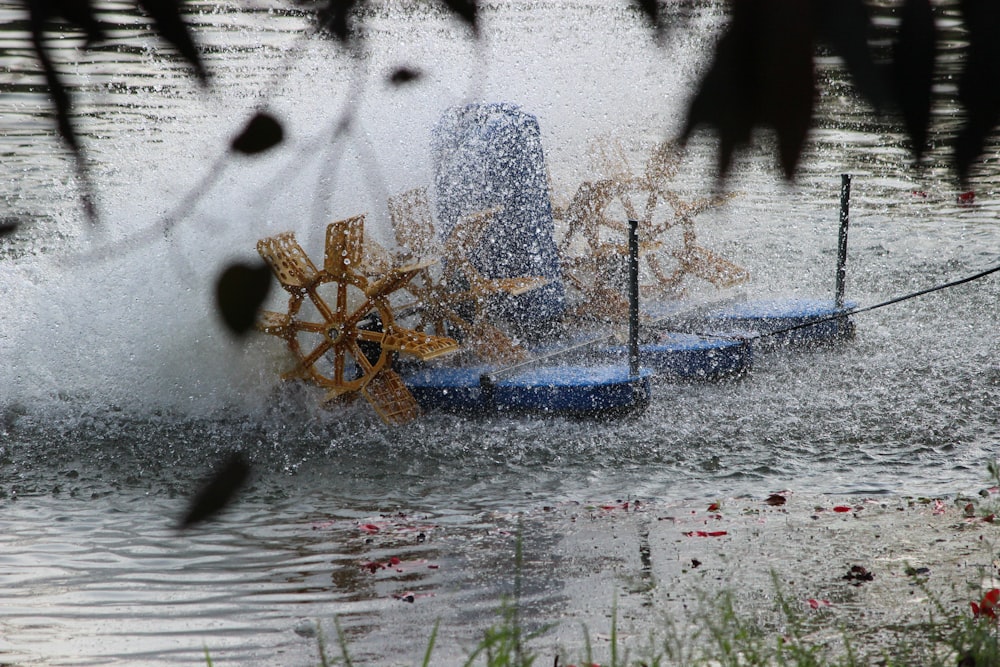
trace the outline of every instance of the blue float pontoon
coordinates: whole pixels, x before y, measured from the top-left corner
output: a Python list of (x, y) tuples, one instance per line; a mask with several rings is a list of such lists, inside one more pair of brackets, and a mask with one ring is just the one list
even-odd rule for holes
[[(747, 339), (737, 336), (705, 336), (696, 334), (667, 331), (658, 335), (655, 341), (639, 344), (639, 359), (641, 366), (661, 376), (671, 379), (692, 380), (714, 380), (741, 375), (751, 368), (753, 360), (752, 347)], [(621, 345), (601, 347), (595, 351), (607, 359), (627, 363), (628, 347)]]
[(805, 346), (835, 342), (853, 336), (854, 326), (846, 313), (857, 305), (849, 302), (838, 308), (832, 300), (793, 299), (789, 300), (773, 300), (736, 303), (710, 314), (701, 322), (694, 325), (700, 332), (745, 338), (752, 341), (756, 347), (765, 349), (790, 345)]
[(632, 410), (646, 405), (650, 397), (650, 371), (644, 370), (633, 376), (626, 365), (590, 365), (568, 364), (567, 365), (531, 367), (491, 376), (497, 369), (489, 367), (425, 367), (404, 376), (406, 384), (423, 408), (469, 413), (534, 413), (585, 416), (597, 416)]

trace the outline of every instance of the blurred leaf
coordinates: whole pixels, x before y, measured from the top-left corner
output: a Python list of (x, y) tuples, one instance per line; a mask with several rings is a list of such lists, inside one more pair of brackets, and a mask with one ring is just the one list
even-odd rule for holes
[(30, 10), (31, 40), (36, 54), (40, 62), (49, 90), (49, 94), (56, 111), (57, 128), (60, 135), (74, 153), (79, 155), (80, 149), (75, 131), (70, 117), (71, 105), (69, 94), (63, 84), (60, 76), (49, 54), (45, 38), (45, 28), (49, 17), (46, 11), (47, 7), (46, 3), (34, 2), (29, 4)]
[(794, 175), (811, 121), (815, 92), (813, 65), (812, 14), (809, 4), (796, 0), (735, 0), (731, 3), (732, 20), (718, 45), (713, 62), (690, 105), (682, 138), (686, 140), (697, 127), (706, 125), (717, 130), (720, 147), (718, 170), (721, 176), (727, 173), (735, 150), (749, 144), (754, 128), (772, 128), (777, 135), (779, 160), (786, 179)]
[(422, 73), (418, 70), (403, 66), (398, 68), (393, 71), (389, 78), (390, 83), (395, 86), (399, 86), (416, 81), (422, 77)]
[(644, 15), (647, 19), (651, 27), (660, 32), (663, 27), (660, 8), (659, 4), (659, 0), (632, 0), (632, 4), (638, 8)]
[(264, 112), (257, 112), (248, 122), (240, 134), (231, 141), (231, 149), (242, 154), (251, 155), (263, 152), (282, 142), (284, 134), (282, 125), (275, 117)]
[(936, 29), (930, 0), (907, 0), (902, 7), (899, 34), (893, 48), (892, 74), (895, 97), (902, 112), (906, 131), (913, 145), (913, 150), (917, 159), (921, 158), (926, 148), (928, 131), (931, 115), (932, 89), (936, 52)]
[(361, 0), (327, 0), (321, 7), (317, 13), (317, 17), (322, 31), (331, 33), (343, 43), (348, 43), (353, 32), (351, 20), (356, 7)]
[(761, 116), (763, 124), (774, 128), (778, 136), (780, 160), (785, 177), (789, 179), (794, 176), (810, 126), (815, 99), (815, 80), (813, 62), (812, 12), (806, 3), (796, 0), (771, 0), (764, 2), (763, 23), (767, 26), (766, 43), (763, 50), (763, 65), (760, 77), (763, 83), (760, 97), (764, 111)]
[(20, 227), (20, 221), (15, 218), (6, 217), (1, 219), (0, 220), (0, 237), (12, 234)]
[(91, 0), (29, 0), (30, 4), (39, 8), (42, 12), (47, 13), (49, 19), (59, 16), (69, 23), (83, 30), (87, 36), (87, 41), (91, 44), (105, 39), (104, 29), (97, 17)]
[(831, 48), (845, 63), (855, 85), (860, 93), (877, 109), (883, 108), (888, 101), (885, 78), (882, 70), (875, 62), (869, 42), (872, 30), (871, 18), (864, 0), (814, 0), (815, 24), (818, 36), (828, 43)]
[(214, 517), (227, 507), (234, 499), (237, 493), (248, 480), (251, 470), (250, 465), (242, 454), (234, 451), (229, 454), (219, 467), (194, 496), (187, 511), (180, 521), (180, 528), (184, 529)]
[(97, 214), (87, 164), (71, 118), (71, 98), (50, 56), (45, 36), (46, 25), (51, 16), (51, 6), (44, 2), (29, 2), (29, 17), (31, 41), (36, 55), (40, 62), (49, 91), (49, 95), (55, 109), (57, 130), (60, 136), (74, 154), (76, 172), (82, 192), (81, 199), (85, 213), (90, 221), (97, 221)]
[(964, 181), (973, 163), (982, 155), (985, 141), (1000, 118), (1000, 4), (994, 0), (964, 0), (961, 4), (964, 21), (968, 32), (968, 51), (964, 69), (959, 82), (959, 100), (966, 112), (966, 118), (956, 140), (955, 165), (959, 175)]
[(720, 175), (728, 173), (734, 150), (749, 143), (754, 123), (749, 103), (752, 96), (751, 67), (744, 54), (752, 50), (752, 29), (733, 19), (718, 43), (710, 69), (700, 83), (696, 94), (688, 106), (686, 122), (682, 134), (682, 140), (688, 139), (694, 130), (705, 124), (718, 132), (719, 152), (717, 169)]
[(188, 62), (193, 68), (200, 81), (204, 84), (208, 82), (208, 75), (187, 25), (183, 18), (181, 10), (181, 0), (137, 0), (137, 4), (152, 18), (158, 33), (172, 45)]
[(472, 30), (474, 34), (478, 36), (478, 4), (477, 0), (441, 0), (444, 5), (454, 14), (469, 26)]
[(216, 285), (216, 302), (223, 320), (229, 330), (240, 337), (254, 327), (257, 317), (258, 311), (270, 291), (271, 283), (271, 271), (265, 263), (261, 262), (253, 266), (240, 263), (232, 264), (224, 270)]

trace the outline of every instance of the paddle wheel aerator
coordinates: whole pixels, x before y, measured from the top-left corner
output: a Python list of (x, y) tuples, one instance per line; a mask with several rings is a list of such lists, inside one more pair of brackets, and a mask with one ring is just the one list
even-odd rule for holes
[(374, 276), (365, 264), (364, 216), (356, 216), (327, 226), (324, 263), (322, 270), (315, 266), (290, 232), (263, 239), (257, 243), (257, 249), (289, 296), (287, 313), (264, 311), (257, 326), (261, 331), (284, 339), (298, 363), (282, 377), (309, 381), (327, 390), (325, 400), (351, 399), (360, 392), (387, 424), (403, 424), (419, 416), (420, 407), (400, 376), (391, 368), (395, 353), (405, 353), (425, 361), (455, 351), (460, 347), (455, 339), (434, 335), (397, 325), (389, 298), (429, 265), (428, 261), (415, 262), (405, 266), (389, 268)]

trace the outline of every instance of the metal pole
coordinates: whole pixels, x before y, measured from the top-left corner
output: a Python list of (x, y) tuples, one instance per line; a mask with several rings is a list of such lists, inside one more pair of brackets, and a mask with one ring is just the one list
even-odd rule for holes
[(639, 248), (638, 239), (638, 221), (629, 219), (629, 231), (628, 240), (629, 256), (628, 260), (629, 290), (629, 370), (631, 377), (639, 376), (639, 346), (638, 342), (639, 324), (639, 276), (638, 253)]
[(488, 373), (482, 373), (479, 377), (481, 397), (481, 401), (485, 406), (486, 410), (491, 411), (495, 410), (496, 406), (495, 399), (495, 379)]
[(843, 307), (845, 290), (848, 230), (849, 222), (849, 209), (851, 176), (843, 173), (841, 188), (840, 223), (839, 232), (835, 295), (835, 305), (838, 309)]

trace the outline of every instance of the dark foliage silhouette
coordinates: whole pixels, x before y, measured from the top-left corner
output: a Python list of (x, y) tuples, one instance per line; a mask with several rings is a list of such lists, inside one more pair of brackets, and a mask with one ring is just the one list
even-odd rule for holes
[(961, 5), (968, 33), (969, 44), (965, 67), (959, 84), (959, 99), (967, 113), (967, 119), (957, 139), (955, 166), (961, 176), (966, 176), (975, 161), (981, 156), (984, 143), (1000, 120), (1000, 38), (1000, 3), (989, 0), (963, 0)]
[[(19, 0), (29, 20), (31, 43), (48, 86), (49, 95), (54, 107), (58, 132), (75, 157), (77, 176), (82, 187), (84, 211), (92, 221), (98, 218), (84, 150), (72, 120), (72, 100), (50, 51), (53, 47), (52, 35), (58, 37), (68, 31), (81, 32), (85, 37), (85, 45), (89, 47), (106, 40), (108, 32), (101, 17), (102, 12), (112, 12), (115, 8), (96, 0)], [(201, 82), (207, 84), (208, 74), (202, 62), (191, 33), (183, 18), (180, 0), (135, 0), (137, 8), (152, 19), (156, 32), (176, 49), (186, 59)]]
[[(736, 150), (749, 144), (756, 129), (772, 130), (777, 138), (779, 163), (787, 179), (795, 175), (812, 119), (816, 88), (814, 61), (817, 42), (824, 42), (843, 59), (859, 92), (877, 109), (888, 107), (900, 116), (917, 160), (925, 150), (931, 111), (931, 95), (936, 49), (936, 32), (930, 0), (904, 0), (898, 8), (900, 19), (889, 63), (878, 62), (872, 54), (869, 40), (873, 27), (863, 0), (740, 0), (731, 2), (731, 21), (720, 41), (711, 66), (690, 105), (682, 138), (687, 138), (702, 124), (716, 130), (719, 143), (719, 174), (728, 173)], [(972, 142), (969, 153), (979, 154), (986, 136), (981, 134)], [(968, 163), (956, 163), (960, 177), (967, 174)]]
[[(879, 61), (872, 55), (871, 38), (874, 27), (863, 0), (730, 0), (731, 20), (719, 43), (711, 65), (689, 107), (684, 138), (703, 125), (716, 130), (719, 144), (718, 172), (724, 176), (729, 170), (736, 150), (748, 145), (756, 129), (772, 130), (777, 138), (779, 161), (786, 178), (794, 177), (812, 118), (816, 82), (813, 74), (814, 42), (824, 41), (845, 63), (858, 91), (878, 110), (892, 111), (911, 141), (912, 153), (918, 162), (926, 151), (930, 121), (938, 38), (935, 22), (936, 9), (929, 0), (900, 0), (894, 8), (899, 20), (888, 62)], [(1000, 4), (989, 0), (962, 0), (959, 4), (968, 39), (957, 100), (965, 116), (953, 148), (952, 165), (958, 178), (964, 182), (984, 150), (985, 144), (1000, 120)]]
[(251, 466), (241, 452), (228, 453), (213, 474), (204, 483), (193, 497), (187, 510), (179, 523), (180, 528), (184, 529), (214, 518), (233, 502), (238, 493), (250, 478)]
[[(929, 0), (900, 0), (894, 9), (900, 18), (888, 59), (877, 61), (871, 47), (874, 28), (864, 0), (729, 0), (730, 19), (709, 68), (691, 100), (683, 133), (685, 139), (703, 125), (716, 131), (719, 149), (718, 172), (724, 176), (731, 168), (735, 153), (749, 144), (758, 129), (772, 131), (777, 139), (777, 159), (786, 178), (795, 176), (812, 121), (816, 91), (814, 60), (817, 44), (824, 43), (842, 58), (857, 89), (876, 109), (893, 111), (911, 140), (914, 157), (919, 160), (926, 150), (936, 50), (935, 9)], [(1000, 4), (986, 0), (959, 0), (969, 40), (957, 97), (966, 117), (954, 146), (953, 167), (959, 178), (965, 179), (982, 153), (984, 144), (1000, 120), (1000, 45), (995, 38), (1000, 27)], [(76, 158), (89, 216), (95, 217), (85, 155), (71, 117), (72, 100), (50, 53), (53, 34), (71, 31), (82, 33), (88, 46), (106, 41), (108, 32), (101, 15), (114, 9), (104, 0), (20, 0), (29, 18), (32, 45), (48, 86), (59, 133)], [(188, 63), (194, 76), (206, 86), (210, 79), (185, 16), (182, 0), (135, 0), (135, 7), (151, 19), (154, 31)], [(362, 25), (372, 0), (300, 0), (296, 6), (312, 14), (321, 32), (348, 45), (363, 39)], [(628, 5), (658, 33), (683, 20), (668, 13), (662, 3), (644, 0), (628, 0)], [(439, 0), (439, 5), (478, 35), (480, 10), (477, 0)], [(394, 85), (417, 81), (420, 73), (401, 66), (388, 79)], [(270, 147), (265, 144), (233, 144), (236, 151), (252, 153)], [(264, 136), (256, 130), (251, 140)]]
[(395, 86), (399, 86), (417, 81), (422, 77), (422, 73), (418, 70), (408, 67), (399, 67), (392, 72), (389, 77), (389, 82)]
[(246, 155), (253, 155), (269, 150), (283, 141), (284, 131), (279, 120), (272, 115), (264, 112), (258, 112), (248, 122), (240, 134), (231, 141), (231, 149), (238, 153)]
[(235, 263), (227, 267), (222, 273), (216, 284), (216, 306), (228, 330), (237, 335), (242, 335), (248, 332), (254, 327), (258, 311), (268, 295), (272, 282), (272, 275), (268, 266), (261, 261), (255, 265)]
[[(821, 44), (841, 57), (859, 94), (877, 110), (889, 112), (910, 139), (913, 156), (918, 162), (927, 150), (938, 39), (935, 18), (940, 9), (927, 0), (898, 0), (892, 8), (899, 20), (894, 28), (874, 25), (865, 0), (728, 0), (728, 21), (708, 68), (689, 103), (682, 140), (704, 127), (714, 131), (718, 147), (718, 176), (727, 176), (739, 151), (749, 146), (760, 129), (774, 134), (779, 169), (788, 180), (795, 177), (813, 120), (817, 88), (814, 59)], [(970, 176), (1000, 118), (1000, 3), (993, 0), (957, 0), (967, 37), (957, 98), (964, 115), (953, 147), (952, 166), (961, 182)], [(109, 31), (102, 17), (116, 9), (108, 0), (19, 0), (29, 20), (31, 42), (54, 107), (58, 132), (75, 157), (85, 210), (91, 219), (97, 219), (85, 152), (73, 122), (72, 100), (53, 59), (54, 37), (73, 31), (83, 36), (88, 47), (108, 40)], [(154, 32), (180, 55), (198, 81), (207, 86), (211, 78), (199, 54), (196, 38), (185, 18), (183, 0), (134, 0), (136, 10), (149, 17)], [(297, 8), (312, 15), (318, 32), (352, 48), (363, 42), (365, 17), (375, 10), (373, 0), (290, 0)], [(234, 153), (253, 156), (282, 143), (285, 132), (279, 120), (262, 110), (251, 119), (230, 145)], [(251, 279), (233, 282), (248, 291), (240, 296), (231, 283), (216, 285), (225, 322), (237, 334), (243, 333), (245, 304), (258, 303), (259, 289)], [(684, 12), (653, 0), (620, 0), (660, 36), (685, 24)], [(435, 6), (468, 27), (473, 37), (479, 36), (481, 7), (476, 0), (438, 0)], [(386, 77), (391, 86), (420, 84), (421, 72), (401, 65)], [(873, 46), (875, 33), (892, 47), (878, 56)], [(19, 228), (15, 221), (0, 227), (0, 234), (9, 234)], [(231, 266), (223, 275), (230, 279), (246, 267)]]

